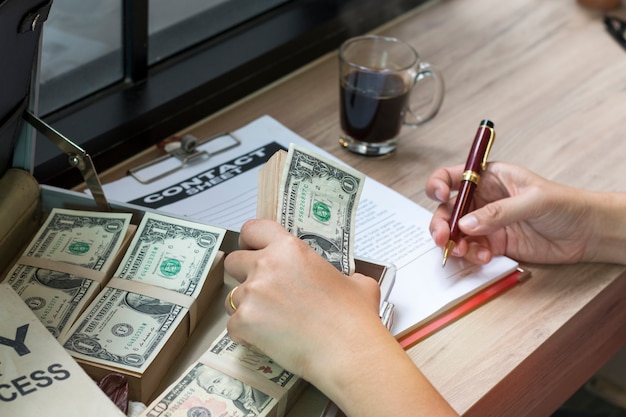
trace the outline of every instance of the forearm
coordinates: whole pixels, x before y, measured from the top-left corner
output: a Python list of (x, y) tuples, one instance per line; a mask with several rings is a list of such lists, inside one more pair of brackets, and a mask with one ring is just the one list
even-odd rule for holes
[(313, 373), (313, 383), (336, 403), (348, 416), (369, 417), (377, 417), (383, 415), (424, 415), (436, 417), (458, 416), (419, 370), (394, 339), (382, 325), (369, 326), (360, 328), (357, 337), (345, 337), (341, 340), (348, 341), (348, 345), (340, 348), (323, 368), (318, 367)]
[(606, 262), (626, 265), (626, 193), (589, 192), (587, 197), (590, 205), (593, 209), (590, 213), (591, 220), (594, 225), (594, 233), (587, 246), (587, 253), (584, 260), (592, 262)]

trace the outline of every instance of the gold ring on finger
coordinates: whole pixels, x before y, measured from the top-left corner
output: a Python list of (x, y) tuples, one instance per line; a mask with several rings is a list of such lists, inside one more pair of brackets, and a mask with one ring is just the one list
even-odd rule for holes
[(237, 307), (234, 302), (233, 297), (234, 294), (238, 287), (239, 286), (235, 286), (229, 293), (228, 298), (229, 303), (233, 311), (235, 312), (237, 311)]

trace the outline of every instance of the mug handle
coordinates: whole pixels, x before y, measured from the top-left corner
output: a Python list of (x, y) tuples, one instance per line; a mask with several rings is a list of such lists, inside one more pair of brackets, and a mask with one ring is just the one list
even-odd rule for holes
[[(432, 99), (427, 109), (422, 113), (416, 114), (408, 103), (407, 106), (403, 123), (409, 126), (418, 126), (430, 120), (436, 115), (440, 108), (443, 100), (444, 92), (444, 83), (443, 78), (440, 72), (434, 68), (427, 62), (420, 62), (418, 71), (415, 77), (413, 86), (410, 94), (414, 94), (418, 84), (428, 77), (433, 77), (434, 89)], [(411, 120), (406, 120), (410, 118)]]

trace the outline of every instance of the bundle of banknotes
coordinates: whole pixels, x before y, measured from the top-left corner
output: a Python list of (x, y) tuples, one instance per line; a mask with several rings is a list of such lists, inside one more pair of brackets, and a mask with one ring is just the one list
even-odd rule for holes
[[(353, 241), (353, 230), (357, 206), (365, 178), (361, 174), (300, 147), (291, 145), (288, 153), (282, 151), (274, 155), (261, 170), (259, 178), (257, 217), (276, 220), (293, 234), (307, 242), (339, 270), (345, 274), (354, 272)], [(216, 416), (249, 417), (283, 417), (306, 385), (305, 381), (282, 368), (270, 358), (252, 347), (239, 345), (231, 340), (225, 330), (212, 344), (208, 350), (156, 399), (147, 408), (140, 417)]]
[(307, 243), (329, 262), (345, 275), (353, 274), (355, 268), (354, 255), (354, 228), (357, 208), (365, 179), (364, 175), (338, 162), (330, 160), (303, 147), (291, 144), (288, 152), (278, 151), (260, 170), (257, 209), (257, 217), (276, 220), (291, 233)]
[(285, 370), (264, 354), (251, 347), (243, 346), (232, 341), (225, 330), (201, 357), (185, 370), (182, 375), (149, 405), (139, 417), (231, 416), (236, 417), (282, 417), (300, 394), (306, 383), (295, 375)]
[(15, 290), (26, 304), (46, 327), (95, 380), (113, 371), (123, 373), (129, 378), (131, 397), (135, 400), (147, 402), (177, 354), (182, 347), (217, 290), (223, 283), (223, 253), (218, 251), (226, 230), (207, 225), (153, 213), (145, 213), (138, 227), (130, 223), (132, 214), (53, 209), (40, 229), (6, 276), (4, 282)]
[(147, 403), (152, 398), (159, 383), (186, 342), (198, 319), (205, 311), (215, 292), (223, 283), (223, 252), (218, 251), (226, 230), (207, 225), (152, 213), (145, 213), (130, 244), (113, 276), (60, 341), (81, 366), (94, 378), (98, 379), (112, 371), (126, 375), (129, 381), (130, 398)]
[(59, 209), (53, 209), (40, 229), (7, 275), (4, 281), (13, 288), (52, 334), (58, 339), (65, 336), (69, 328), (80, 314), (106, 284), (118, 262), (121, 254), (130, 240), (134, 226), (130, 224), (131, 213), (111, 213), (93, 212)]

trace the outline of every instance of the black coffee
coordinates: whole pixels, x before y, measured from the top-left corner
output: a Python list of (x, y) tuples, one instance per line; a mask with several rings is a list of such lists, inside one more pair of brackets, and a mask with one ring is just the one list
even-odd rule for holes
[(340, 82), (340, 112), (341, 126), (344, 132), (355, 140), (366, 142), (382, 142), (394, 138), (399, 132), (401, 128), (408, 96), (408, 91), (402, 78), (394, 74), (381, 74), (355, 71), (350, 73)]

